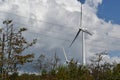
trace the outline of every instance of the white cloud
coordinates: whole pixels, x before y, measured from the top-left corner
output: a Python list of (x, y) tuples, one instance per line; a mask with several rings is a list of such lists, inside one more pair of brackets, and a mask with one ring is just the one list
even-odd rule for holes
[[(68, 45), (69, 46), (71, 42), (67, 41), (65, 42), (62, 40), (57, 40), (59, 39), (63, 39), (72, 41), (78, 30), (80, 22), (80, 3), (76, 0), (68, 0), (70, 1), (64, 0), (14, 0), (8, 1), (10, 0), (5, 0), (5, 2), (2, 2), (2, 0), (0, 0), (0, 10), (0, 15), (4, 16), (6, 18), (10, 18), (14, 19), (15, 24), (17, 24), (23, 26), (29, 26), (26, 28), (29, 28), (30, 32), (25, 34), (30, 40), (33, 36), (35, 38), (37, 37), (38, 38), (38, 42), (34, 48), (35, 50), (37, 49), (36, 53), (40, 52), (38, 51), (44, 48), (47, 50), (49, 50), (59, 48), (64, 45), (67, 50), (70, 50), (71, 56), (76, 58), (80, 58), (78, 57), (81, 56), (81, 34), (70, 49), (68, 49)], [(106, 50), (119, 50), (120, 48), (120, 39), (119, 35), (120, 25), (114, 24), (113, 24), (110, 22), (106, 22), (103, 20), (99, 18), (98, 18), (96, 14), (98, 9), (97, 9), (100, 4), (102, 4), (102, 0), (86, 0), (86, 2), (87, 3), (83, 4), (83, 26), (87, 27), (88, 29), (89, 30), (94, 33), (93, 36), (90, 36), (86, 35), (86, 48), (87, 57), (88, 57), (96, 53)], [(32, 34), (34, 33), (39, 33), (37, 34)], [(20, 16), (25, 16), (23, 17)], [(53, 24), (50, 23), (55, 23)], [(25, 24), (23, 25), (20, 24)]]

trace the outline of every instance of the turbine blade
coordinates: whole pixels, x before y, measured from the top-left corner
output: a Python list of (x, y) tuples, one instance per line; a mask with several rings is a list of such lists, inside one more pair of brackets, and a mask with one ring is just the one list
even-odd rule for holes
[(92, 32), (91, 34), (90, 32), (86, 30), (83, 32), (85, 32), (92, 36)]
[(70, 46), (70, 48), (78, 36), (81, 30), (80, 28), (76, 35)]
[(65, 56), (66, 62), (68, 61), (65, 50), (63, 47), (64, 58)]

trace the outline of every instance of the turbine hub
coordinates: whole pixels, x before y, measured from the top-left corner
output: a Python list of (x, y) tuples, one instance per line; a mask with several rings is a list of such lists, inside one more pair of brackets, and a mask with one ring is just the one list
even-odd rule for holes
[(84, 31), (88, 29), (85, 27), (80, 28)]

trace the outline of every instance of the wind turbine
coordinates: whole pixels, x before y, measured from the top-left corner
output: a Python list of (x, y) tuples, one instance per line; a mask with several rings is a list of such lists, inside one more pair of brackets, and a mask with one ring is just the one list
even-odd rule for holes
[[(67, 64), (70, 64), (68, 63), (72, 62), (72, 59), (70, 62), (68, 59), (64, 48), (62, 48), (63, 50), (64, 56)], [(79, 65), (81, 64), (77, 62), (78, 66)], [(73, 62), (73, 63), (74, 63), (75, 62)]]
[[(86, 57), (85, 52), (85, 33), (90, 34), (88, 35), (92, 35), (92, 33), (91, 33), (86, 29), (88, 28), (82, 27), (82, 3), (86, 2), (84, 1), (86, 0), (81, 0), (81, 14), (80, 23), (80, 27), (77, 33), (70, 46), (70, 48), (80, 33), (81, 31), (82, 33), (82, 65), (86, 65), (86, 62), (85, 55)], [(78, 0), (78, 1), (79, 1), (80, 0)]]
[(64, 55), (67, 65), (70, 61), (68, 59), (64, 48), (62, 48), (63, 50)]

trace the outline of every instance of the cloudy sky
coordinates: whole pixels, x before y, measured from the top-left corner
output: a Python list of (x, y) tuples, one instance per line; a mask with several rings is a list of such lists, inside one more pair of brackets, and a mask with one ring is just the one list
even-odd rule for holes
[[(80, 34), (70, 49), (69, 47), (70, 43), (71, 43), (75, 36), (79, 28), (80, 22), (80, 15), (81, 11), (80, 9), (81, 3), (76, 0), (0, 0), (0, 25), (3, 26), (2, 21), (6, 19), (13, 19), (14, 25), (17, 27), (24, 27), (28, 28), (28, 31), (24, 34), (28, 40), (32, 40), (33, 38), (37, 38), (37, 44), (28, 51), (33, 52), (34, 52), (37, 56), (41, 54), (49, 55), (50, 57), (53, 53), (57, 52), (57, 53), (64, 62), (65, 59), (62, 51), (62, 47), (64, 47), (66, 51), (68, 58), (73, 58), (78, 59), (81, 63), (81, 55), (82, 45), (81, 41), (82, 39), (81, 34)], [(119, 4), (118, 4), (120, 1), (118, 0), (112, 1), (114, 0), (86, 0), (84, 4), (83, 5), (83, 26), (87, 28), (89, 31), (93, 33), (92, 37), (86, 34), (86, 58), (88, 63), (89, 61), (89, 57), (95, 55), (93, 54), (99, 53), (103, 51), (107, 51), (109, 52), (109, 56), (107, 56), (107, 61), (113, 61), (120, 62), (119, 56), (120, 56), (120, 28), (120, 15), (119, 17), (120, 11), (117, 9), (119, 8)]]

